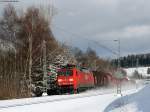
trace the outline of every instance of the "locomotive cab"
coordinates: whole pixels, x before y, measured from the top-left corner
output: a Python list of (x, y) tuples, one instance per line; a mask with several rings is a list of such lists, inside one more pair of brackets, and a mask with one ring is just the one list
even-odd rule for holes
[(73, 85), (73, 80), (74, 82), (73, 75), (73, 70), (69, 69), (65, 69), (58, 71), (58, 73), (57, 82), (59, 86), (69, 85)]
[(68, 69), (69, 68), (66, 68), (58, 70), (58, 71), (57, 75), (58, 73), (57, 80), (57, 84), (59, 88), (59, 90), (61, 93), (68, 92), (74, 92), (75, 88), (76, 88), (75, 85), (75, 79), (76, 75), (75, 77), (76, 74), (73, 72), (75, 72), (74, 68)]

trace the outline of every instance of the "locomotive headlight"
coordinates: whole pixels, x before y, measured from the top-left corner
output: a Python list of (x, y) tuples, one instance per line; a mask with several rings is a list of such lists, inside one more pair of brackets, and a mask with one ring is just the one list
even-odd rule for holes
[(62, 82), (63, 80), (62, 79), (58, 79), (58, 82)]
[(72, 82), (75, 80), (72, 78), (70, 78), (69, 81)]

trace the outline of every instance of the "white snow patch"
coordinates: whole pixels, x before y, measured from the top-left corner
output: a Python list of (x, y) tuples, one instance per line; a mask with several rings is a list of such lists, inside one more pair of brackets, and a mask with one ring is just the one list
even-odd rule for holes
[(132, 104), (128, 104), (122, 107), (118, 108), (115, 109), (110, 112), (139, 112), (137, 108), (137, 107), (136, 103), (130, 103)]
[(133, 73), (135, 72), (136, 69), (140, 75), (141, 74), (143, 76), (150, 76), (150, 74), (147, 74), (147, 69), (150, 68), (150, 67), (138, 67), (136, 68), (130, 68), (124, 69), (127, 73), (127, 75), (131, 77), (132, 75), (133, 77)]
[(150, 110), (150, 99), (149, 101), (150, 97), (150, 85), (148, 85), (146, 86), (136, 93), (125, 96), (118, 99), (114, 101), (106, 108), (104, 112), (149, 112)]
[[(116, 100), (121, 97), (117, 95), (116, 94), (115, 88), (111, 90), (98, 90), (88, 91), (84, 93), (73, 95), (61, 95), (51, 96), (47, 96), (36, 98), (32, 98), (20, 99), (12, 100), (0, 101), (0, 112), (43, 112), (41, 111), (46, 112), (104, 112), (105, 108), (109, 106), (109, 104), (115, 100)], [(123, 92), (123, 95), (130, 94), (136, 92), (135, 89), (131, 89), (133, 90), (130, 90)], [(19, 106), (14, 106), (6, 108), (1, 108), (4, 107), (10, 106), (12, 105), (21, 105)], [(59, 99), (69, 99), (67, 100), (60, 100), (59, 102)], [(53, 101), (55, 101), (54, 102), (50, 102)], [(56, 101), (53, 100), (58, 100)], [(47, 101), (49, 102), (46, 102)], [(31, 104), (32, 103), (34, 104)], [(28, 104), (30, 105), (27, 105)]]

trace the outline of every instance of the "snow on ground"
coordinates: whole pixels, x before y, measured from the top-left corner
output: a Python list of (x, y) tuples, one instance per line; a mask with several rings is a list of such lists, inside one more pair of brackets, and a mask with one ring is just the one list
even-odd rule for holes
[(43, 103), (35, 105), (22, 106), (18, 107), (11, 108), (7, 109), (0, 110), (0, 112), (43, 112), (41, 111), (48, 112), (98, 112), (105, 108), (109, 103), (108, 101), (113, 101), (114, 97), (111, 95), (104, 95), (105, 97), (106, 98), (94, 96), (92, 97), (83, 98), (75, 99), (60, 101), (58, 103), (58, 101), (51, 103)]
[(112, 102), (104, 111), (105, 112), (150, 112), (150, 84), (146, 86), (138, 92), (133, 94), (122, 97)]
[(135, 71), (135, 70), (139, 71), (137, 72), (143, 76), (150, 76), (150, 74), (147, 74), (147, 69), (150, 68), (150, 67), (139, 67), (135, 68), (128, 68), (124, 70), (126, 71), (128, 76), (133, 76), (133, 74)]
[[(117, 101), (118, 98), (120, 98), (120, 96), (116, 95), (116, 88), (112, 88), (114, 89), (100, 89), (89, 91), (88, 91), (84, 93), (73, 95), (61, 95), (51, 96), (47, 96), (36, 98), (30, 98), (22, 99), (10, 100), (0, 101), (0, 112), (43, 112), (41, 111), (48, 112), (103, 112), (113, 101)], [(136, 88), (132, 89), (127, 91), (127, 90), (123, 92), (123, 96), (124, 95), (130, 94), (136, 92), (135, 89)], [(106, 111), (104, 112), (108, 112), (110, 111)]]

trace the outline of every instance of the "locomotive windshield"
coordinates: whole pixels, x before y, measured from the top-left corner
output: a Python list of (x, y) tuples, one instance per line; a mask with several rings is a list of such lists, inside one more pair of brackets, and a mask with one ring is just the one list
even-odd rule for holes
[(71, 70), (61, 70), (59, 71), (58, 72), (58, 76), (69, 76), (73, 75), (73, 71)]

